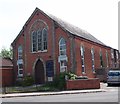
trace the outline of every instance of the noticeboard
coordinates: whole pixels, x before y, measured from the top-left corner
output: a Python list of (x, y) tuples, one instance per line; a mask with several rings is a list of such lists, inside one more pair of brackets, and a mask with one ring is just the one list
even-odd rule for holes
[(54, 75), (54, 69), (53, 64), (53, 60), (49, 60), (47, 61), (46, 62), (46, 76), (49, 77), (53, 77)]

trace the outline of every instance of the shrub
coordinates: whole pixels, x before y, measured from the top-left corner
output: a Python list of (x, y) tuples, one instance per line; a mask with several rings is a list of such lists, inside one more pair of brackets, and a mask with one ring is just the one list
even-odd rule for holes
[(53, 83), (54, 86), (60, 90), (64, 90), (65, 89), (65, 85), (66, 81), (65, 83), (65, 77), (66, 73), (64, 71), (63, 73), (59, 73), (61, 74), (55, 76)]
[(22, 78), (18, 78), (15, 83), (15, 86), (22, 86), (23, 80)]
[(34, 80), (32, 76), (27, 76), (23, 79), (22, 86), (30, 86), (34, 84)]
[(72, 80), (76, 80), (74, 79), (78, 76), (74, 74), (75, 73), (69, 72), (65, 75), (67, 75), (68, 79)]
[(54, 86), (53, 82), (47, 82), (47, 83), (37, 88), (39, 92), (40, 91), (57, 91), (58, 89)]

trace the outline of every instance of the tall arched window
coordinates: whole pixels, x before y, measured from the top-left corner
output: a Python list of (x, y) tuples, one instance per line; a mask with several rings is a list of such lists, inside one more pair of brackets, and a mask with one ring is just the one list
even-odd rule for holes
[(66, 55), (66, 43), (64, 39), (65, 38), (61, 38), (59, 42), (59, 55)]
[(43, 40), (43, 50), (47, 50), (47, 30), (44, 28), (42, 32)]
[(109, 63), (108, 56), (108, 51), (106, 49), (106, 67), (109, 67)]
[(67, 61), (66, 48), (66, 43), (64, 38), (61, 38), (59, 42), (59, 56), (60, 68), (60, 72), (64, 72), (67, 71)]
[(100, 64), (102, 68), (103, 66), (103, 61), (102, 50), (100, 48), (100, 54), (99, 52), (100, 56)]
[(37, 32), (37, 43), (38, 51), (42, 50), (42, 30), (39, 29)]
[(23, 77), (23, 49), (21, 45), (18, 47), (18, 59), (17, 63), (18, 67), (18, 77)]
[(82, 73), (85, 73), (85, 64), (84, 59), (85, 61), (84, 56), (84, 52), (85, 50), (83, 45), (82, 44), (80, 48), (81, 56), (82, 68)]
[(18, 48), (18, 60), (22, 59), (22, 57), (23, 53), (22, 55), (23, 51), (21, 44)]
[(95, 72), (95, 67), (94, 54), (94, 48), (91, 48), (91, 52), (92, 60), (92, 71)]
[(39, 29), (35, 31), (32, 32), (32, 38), (31, 36), (32, 40), (32, 52), (42, 51), (41, 52), (47, 51), (47, 46), (48, 42), (47, 35), (48, 33), (46, 28), (42, 28), (44, 29)]
[(38, 51), (37, 50), (37, 36), (36, 31), (33, 31), (32, 34), (32, 52)]

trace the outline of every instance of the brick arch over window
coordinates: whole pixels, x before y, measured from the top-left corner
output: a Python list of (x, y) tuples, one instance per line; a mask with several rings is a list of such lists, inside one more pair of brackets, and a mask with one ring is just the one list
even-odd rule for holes
[(33, 24), (30, 29), (31, 43), (31, 51), (34, 52), (39, 52), (37, 51), (46, 52), (47, 51), (48, 43), (48, 24), (47, 26), (46, 22), (43, 22), (45, 21), (38, 19), (40, 20), (36, 20)]

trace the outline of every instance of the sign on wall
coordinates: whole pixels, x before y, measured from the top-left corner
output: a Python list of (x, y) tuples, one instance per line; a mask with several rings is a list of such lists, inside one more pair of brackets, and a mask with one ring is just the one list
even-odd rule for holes
[(53, 60), (50, 60), (46, 61), (46, 76), (49, 77), (53, 77), (54, 75), (54, 71)]

